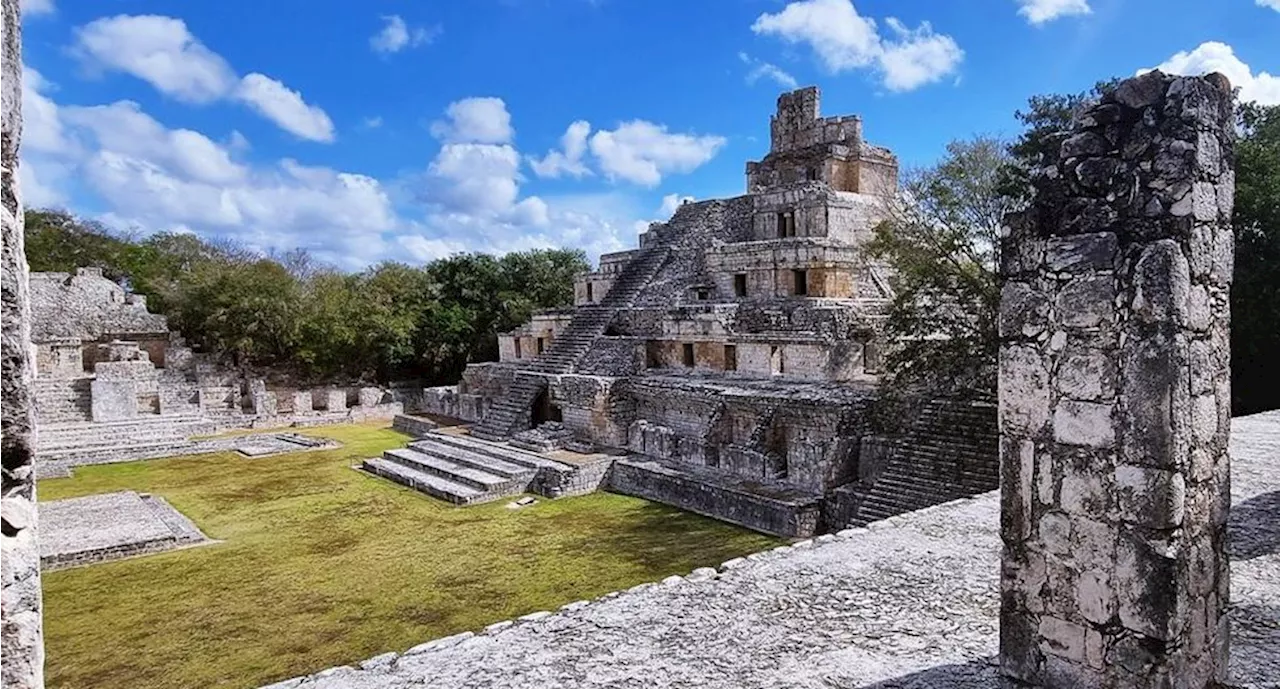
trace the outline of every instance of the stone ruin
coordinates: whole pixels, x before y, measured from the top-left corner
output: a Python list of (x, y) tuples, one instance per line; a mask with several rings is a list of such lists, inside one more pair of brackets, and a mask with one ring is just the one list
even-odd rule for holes
[[(684, 203), (668, 222), (651, 224), (635, 250), (603, 255), (598, 269), (575, 279), (575, 308), (547, 311), (499, 339), (501, 361), (468, 366), (459, 385), (425, 390), (424, 411), (475, 423), (468, 437), (428, 435), (408, 449), (365, 464), (372, 471), (454, 502), (466, 503), (539, 487), (522, 477), (558, 475), (581, 491), (602, 487), (663, 502), (774, 534), (803, 537), (995, 488), (998, 480), (994, 401), (938, 400), (928, 404), (900, 437), (879, 436), (871, 417), (884, 342), (880, 333), (891, 292), (890, 271), (863, 250), (897, 190), (898, 163), (891, 151), (865, 142), (857, 116), (821, 117), (816, 87), (781, 94), (771, 124), (771, 149), (762, 161), (746, 163), (747, 194), (733, 198)], [(530, 455), (480, 441), (504, 441), (527, 450), (605, 450), (613, 466), (584, 478), (572, 469), (531, 465)], [(458, 450), (487, 455), (481, 461)]]
[(1080, 114), (1035, 179), (1036, 197), (1030, 209), (1011, 219), (1002, 252), (1000, 391), (1003, 562), (1001, 653), (1004, 674), (1037, 687), (1205, 687), (1224, 679), (1228, 638), (1225, 613), (1229, 585), (1226, 532), (1230, 493), (1228, 438), (1231, 429), (1228, 294), (1232, 277), (1233, 119), (1231, 87), (1223, 77), (1177, 78), (1154, 72), (1128, 81)]
[(80, 268), (74, 273), (31, 273), (32, 335), (36, 360), (35, 405), (40, 434), (36, 448), (43, 476), (57, 475), (70, 465), (138, 459), (204, 451), (204, 447), (188, 438), (230, 428), (264, 428), (313, 425), (391, 418), (403, 411), (403, 403), (390, 391), (379, 387), (298, 389), (288, 388), (268, 389), (266, 382), (227, 369), (210, 356), (191, 351), (176, 332), (170, 331), (165, 316), (148, 312), (145, 297), (127, 292), (95, 268)]
[[(1153, 73), (1129, 81), (1084, 113), (1037, 179), (1037, 196), (1029, 212), (1011, 220), (1002, 259), (1000, 446), (1002, 458), (1000, 658), (1008, 687), (1209, 687), (1226, 680), (1229, 584), (1225, 529), (1229, 501), (1227, 303), (1233, 249), (1229, 226), (1233, 189), (1230, 87), (1222, 77), (1179, 78)], [(806, 553), (879, 532), (916, 540), (980, 514), (981, 499), (889, 519), (876, 529), (854, 529), (787, 547), (781, 556), (754, 556), (626, 595), (570, 604), (558, 616), (544, 612), (418, 647), (277, 685), (282, 687), (397, 686), (455, 672), (467, 661), (489, 663), (509, 653), (497, 669), (524, 684), (550, 658), (552, 677), (581, 666), (596, 676), (698, 680), (692, 674), (708, 667), (733, 681), (727, 670), (778, 659), (774, 638), (755, 629), (737, 642), (765, 653), (723, 662), (727, 645), (706, 641), (744, 613), (761, 609), (760, 591), (774, 621), (780, 596), (765, 587), (793, 561), (795, 573), (812, 572), (822, 557)], [(20, 21), (18, 0), (0, 0), (0, 68), (2, 199), (0, 438), (3, 460), (1, 633), (3, 686), (23, 689), (43, 687), (43, 650), (35, 494), (33, 393), (36, 368), (17, 170), (21, 123)], [(575, 417), (546, 368), (565, 369), (564, 359), (508, 376), (506, 406), (477, 430), (498, 437), (532, 424), (538, 397), (560, 402), (566, 425)], [(681, 321), (657, 311), (648, 329), (615, 315), (631, 310), (608, 302), (582, 312), (609, 315), (582, 347), (549, 349), (568, 356), (570, 370), (599, 339), (641, 340), (617, 347), (635, 368), (650, 362), (648, 339)], [(689, 218), (676, 215), (615, 278), (623, 286), (693, 252), (660, 232)], [(667, 653), (618, 653), (620, 647), (652, 631), (636, 620), (668, 611), (659, 635), (688, 655), (710, 650), (714, 663), (662, 665)], [(984, 678), (979, 668), (950, 666), (913, 675), (915, 686), (940, 686)], [(876, 655), (862, 650), (845, 669), (887, 666), (900, 652)], [(699, 612), (699, 581), (731, 596)], [(901, 544), (869, 538), (860, 554), (871, 559)], [(773, 662), (774, 685), (805, 668)], [(576, 316), (556, 339), (566, 342), (585, 329)], [(704, 385), (695, 345), (688, 386)], [(774, 145), (818, 135), (795, 136), (775, 123)], [(675, 314), (701, 314), (681, 298), (670, 305)], [(936, 558), (935, 545), (925, 542), (916, 557)], [(630, 304), (643, 290), (634, 285), (620, 292)], [(725, 212), (726, 202), (710, 202), (700, 212)], [(815, 590), (832, 593), (835, 570)], [(605, 416), (598, 424), (616, 433), (621, 425)], [(583, 642), (619, 630), (604, 645)], [(836, 609), (855, 606), (844, 591)], [(777, 308), (775, 318), (806, 310)], [(936, 652), (937, 643), (905, 653)], [(553, 636), (557, 653), (541, 653)], [(809, 605), (789, 609), (802, 618)], [(901, 590), (895, 578), (884, 594)], [(620, 408), (637, 404), (619, 395)], [(724, 247), (707, 241), (708, 254)]]

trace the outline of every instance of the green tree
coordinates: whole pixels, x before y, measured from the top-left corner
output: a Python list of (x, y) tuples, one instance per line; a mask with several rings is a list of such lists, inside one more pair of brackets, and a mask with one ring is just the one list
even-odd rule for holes
[(1232, 372), (1233, 414), (1246, 414), (1280, 407), (1280, 304), (1280, 107), (1244, 103), (1238, 108), (1239, 138), (1236, 147), (1236, 195), (1233, 218), (1236, 253), (1231, 299), (1232, 313)]
[(938, 164), (906, 176), (897, 199), (889, 206), (888, 219), (877, 226), (868, 252), (892, 267), (894, 293), (885, 327), (890, 343), (885, 361), (889, 387), (903, 391), (919, 386), (959, 393), (994, 392), (997, 349), (996, 324), (999, 296), (996, 274), (999, 229), (1004, 216), (1018, 201), (1000, 193), (1004, 171), (1011, 161), (1007, 146), (996, 138), (978, 137), (948, 144), (946, 154)]

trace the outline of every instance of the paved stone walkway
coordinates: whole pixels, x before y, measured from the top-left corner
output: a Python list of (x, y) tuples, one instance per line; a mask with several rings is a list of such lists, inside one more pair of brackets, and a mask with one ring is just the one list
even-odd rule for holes
[[(272, 686), (305, 689), (350, 689), (572, 687), (743, 689), (759, 688), (964, 689), (996, 686), (999, 545), (997, 494), (992, 493), (878, 522), (872, 526), (728, 563), (718, 572), (709, 569), (561, 610), (494, 626), (478, 635), (461, 635), (369, 659), (357, 667), (342, 667)], [(1232, 437), (1233, 469), (1233, 679), (1239, 687), (1280, 688), (1280, 488), (1280, 416), (1280, 412), (1237, 419)]]
[(129, 491), (122, 491), (70, 499), (39, 503), (41, 563), (45, 570), (92, 563), (157, 552), (207, 542), (206, 537), (184, 516), (160, 497)]

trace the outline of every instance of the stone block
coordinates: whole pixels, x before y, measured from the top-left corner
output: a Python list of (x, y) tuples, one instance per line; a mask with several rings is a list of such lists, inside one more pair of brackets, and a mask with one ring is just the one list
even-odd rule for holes
[(1150, 323), (1169, 323), (1187, 326), (1190, 301), (1191, 274), (1189, 263), (1176, 242), (1167, 239), (1154, 242), (1144, 249), (1135, 266), (1133, 276), (1134, 294), (1132, 306), (1134, 315), (1138, 320)]
[(1066, 469), (1061, 479), (1060, 496), (1060, 505), (1063, 510), (1071, 514), (1086, 517), (1106, 513), (1112, 502), (1110, 491), (1112, 477), (1103, 475), (1100, 470), (1087, 471), (1075, 469)]
[(1140, 466), (1122, 465), (1115, 469), (1115, 481), (1120, 518), (1127, 522), (1157, 529), (1168, 529), (1182, 525), (1186, 495), (1185, 481), (1180, 473)]
[(252, 410), (255, 416), (275, 416), (278, 410), (277, 397), (275, 392), (254, 392), (251, 397)]
[(1054, 237), (1047, 240), (1045, 264), (1049, 270), (1057, 272), (1098, 272), (1112, 269), (1117, 250), (1116, 236), (1112, 231), (1066, 237)]
[(325, 391), (326, 407), (327, 411), (334, 412), (345, 411), (347, 408), (347, 394), (345, 390), (341, 389), (328, 389)]
[(298, 390), (293, 393), (293, 414), (300, 414), (309, 413), (313, 411), (313, 402), (312, 391), (308, 390)]
[(1088, 328), (1098, 326), (1113, 319), (1115, 290), (1113, 278), (1109, 275), (1094, 275), (1073, 280), (1059, 291), (1055, 306), (1061, 324), (1068, 327)]
[(1039, 621), (1040, 648), (1043, 652), (1063, 657), (1074, 661), (1085, 662), (1085, 639), (1086, 627), (1066, 620), (1050, 616), (1042, 616)]
[(1081, 401), (1095, 401), (1112, 398), (1114, 394), (1115, 378), (1115, 368), (1114, 357), (1099, 349), (1076, 349), (1066, 354), (1058, 365), (1057, 386), (1059, 393), (1068, 398)]
[(381, 403), (385, 395), (384, 391), (380, 388), (374, 387), (361, 387), (358, 392), (359, 400), (359, 405), (363, 407), (371, 407), (376, 406)]
[(1116, 440), (1113, 417), (1114, 405), (1071, 400), (1062, 400), (1053, 412), (1054, 440), (1063, 444), (1099, 448), (1113, 447)]
[(1032, 435), (1039, 434), (1049, 419), (1050, 396), (1049, 373), (1045, 358), (1036, 348), (1029, 346), (1011, 346), (1006, 348), (1000, 361), (999, 382), (999, 403), (1002, 428), (1012, 431)]
[(130, 379), (108, 380), (94, 379), (91, 384), (91, 415), (94, 422), (102, 422), (126, 420), (136, 418), (138, 413), (138, 393), (136, 381)]
[(1110, 574), (1105, 570), (1090, 570), (1081, 573), (1077, 580), (1076, 600), (1079, 614), (1088, 621), (1098, 625), (1102, 625), (1108, 623), (1115, 613), (1116, 602), (1115, 594), (1110, 585)]

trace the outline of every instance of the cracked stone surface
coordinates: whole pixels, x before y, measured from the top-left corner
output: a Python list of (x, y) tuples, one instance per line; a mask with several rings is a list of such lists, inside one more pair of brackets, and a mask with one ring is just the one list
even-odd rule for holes
[[(991, 493), (897, 517), (817, 542), (808, 542), (750, 556), (706, 579), (706, 574), (643, 586), (586, 604), (571, 604), (558, 613), (425, 644), (399, 656), (382, 655), (353, 667), (342, 667), (272, 685), (281, 689), (397, 689), (428, 686), (444, 689), (526, 687), (874, 688), (953, 689), (997, 686), (999, 523), (997, 494)], [(1280, 411), (1235, 419), (1231, 445), (1233, 464), (1232, 676), (1235, 686), (1257, 689), (1280, 687), (1274, 672), (1280, 665), (1280, 509)]]

